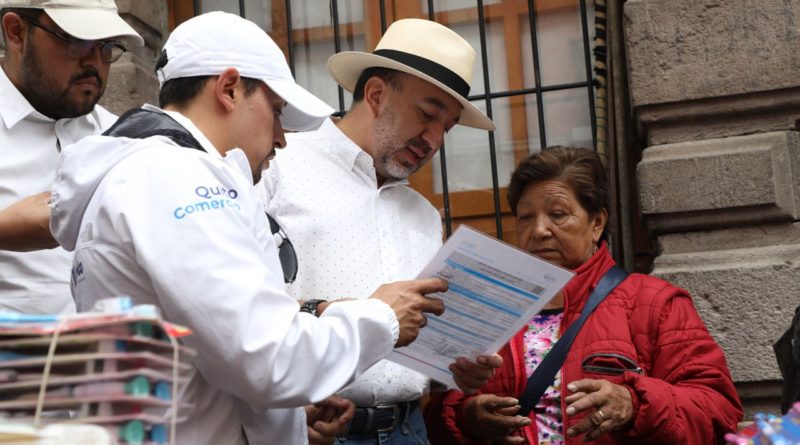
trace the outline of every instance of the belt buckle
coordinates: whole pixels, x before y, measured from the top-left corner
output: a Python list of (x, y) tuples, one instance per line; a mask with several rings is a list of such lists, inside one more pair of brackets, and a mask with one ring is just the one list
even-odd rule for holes
[(391, 408), (393, 411), (392, 424), (385, 428), (380, 428), (376, 429), (376, 433), (389, 433), (393, 431), (397, 428), (398, 423), (401, 416), (401, 406), (397, 404), (387, 404), (383, 405), (380, 404), (376, 406), (375, 405), (375, 409), (384, 409)]

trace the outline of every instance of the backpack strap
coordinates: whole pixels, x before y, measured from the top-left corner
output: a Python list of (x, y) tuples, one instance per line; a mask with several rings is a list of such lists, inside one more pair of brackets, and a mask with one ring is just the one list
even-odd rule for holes
[(201, 144), (188, 130), (166, 113), (140, 108), (134, 108), (123, 114), (103, 135), (115, 137), (125, 137), (135, 139), (142, 139), (158, 135), (167, 137), (180, 146), (205, 151)]

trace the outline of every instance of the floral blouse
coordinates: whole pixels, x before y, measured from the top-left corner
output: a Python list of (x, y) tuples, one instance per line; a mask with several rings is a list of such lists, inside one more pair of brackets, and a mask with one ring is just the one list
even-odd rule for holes
[[(532, 318), (524, 335), (524, 357), (526, 369), (526, 374), (529, 378), (536, 368), (551, 349), (558, 339), (561, 322), (563, 318), (563, 309), (543, 310)], [(564, 434), (561, 407), (561, 395), (560, 391), (561, 381), (560, 373), (556, 373), (553, 385), (549, 386), (537, 404), (534, 409), (538, 432), (538, 441), (540, 445), (564, 445)]]

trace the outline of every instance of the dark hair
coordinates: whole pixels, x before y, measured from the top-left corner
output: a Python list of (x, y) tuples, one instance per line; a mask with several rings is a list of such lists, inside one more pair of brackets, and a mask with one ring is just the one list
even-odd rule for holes
[(581, 205), (589, 215), (594, 216), (608, 208), (608, 183), (606, 170), (600, 157), (595, 151), (583, 148), (559, 146), (554, 146), (545, 149), (530, 156), (518, 166), (512, 175), (508, 188), (508, 200), (513, 213), (516, 214), (517, 206), (523, 192), (528, 185), (546, 180), (557, 179), (562, 181), (572, 189)]
[[(186, 105), (198, 95), (208, 80), (215, 76), (196, 76), (192, 77), (178, 78), (167, 80), (159, 90), (159, 107), (163, 108), (169, 105), (181, 107)], [(254, 93), (262, 82), (256, 79), (241, 77), (245, 88), (245, 95), (248, 96)], [(162, 50), (155, 67), (156, 72), (167, 64), (168, 61), (167, 52)]]
[[(41, 15), (44, 11), (43, 9), (33, 8), (18, 8), (11, 7), (0, 9), (0, 22), (7, 13), (13, 13), (19, 16), (26, 16), (38, 20)], [(6, 35), (4, 29), (2, 32), (4, 46), (7, 48), (8, 45)], [(28, 36), (32, 32), (33, 28), (32, 26), (28, 26)]]
[(391, 86), (396, 90), (401, 89), (401, 84), (397, 79), (398, 74), (400, 74), (400, 71), (388, 68), (378, 67), (372, 67), (364, 70), (359, 77), (359, 78), (353, 91), (353, 102), (358, 102), (363, 100), (365, 86), (368, 80), (373, 77), (378, 77)]

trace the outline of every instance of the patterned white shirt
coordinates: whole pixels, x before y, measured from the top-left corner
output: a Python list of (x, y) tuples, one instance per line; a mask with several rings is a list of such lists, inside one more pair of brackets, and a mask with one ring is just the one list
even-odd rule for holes
[[(294, 245), (299, 261), (299, 269), (296, 281), (288, 286), (289, 293), (299, 299), (367, 298), (382, 283), (414, 278), (433, 256), (442, 243), (442, 228), (440, 214), (423, 196), (409, 187), (407, 180), (387, 182), (378, 188), (373, 159), (338, 129), (332, 120), (328, 120), (315, 132), (286, 134), (287, 148), (279, 151), (264, 174), (263, 189), (266, 209), (280, 224)], [(383, 360), (339, 393), (360, 406), (416, 400), (428, 391), (429, 381), (425, 376), (402, 366)]]

